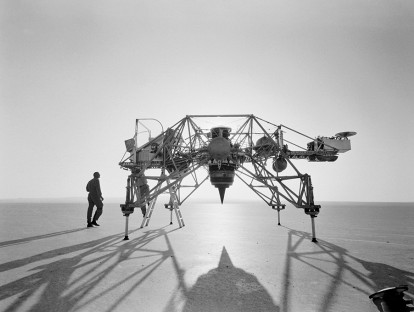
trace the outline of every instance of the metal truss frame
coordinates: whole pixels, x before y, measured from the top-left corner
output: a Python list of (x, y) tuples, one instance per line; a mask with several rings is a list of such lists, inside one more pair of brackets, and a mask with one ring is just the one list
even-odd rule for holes
[[(314, 205), (313, 189), (310, 175), (300, 173), (290, 159), (302, 159), (316, 155), (318, 151), (310, 152), (304, 147), (285, 139), (288, 133), (294, 133), (313, 139), (297, 131), (282, 125), (276, 125), (252, 115), (188, 115), (155, 138), (138, 147), (137, 141), (140, 119), (136, 120), (134, 144), (129, 157), (123, 158), (119, 164), (124, 169), (132, 171), (127, 180), (125, 204), (121, 205), (122, 211), (127, 218), (125, 240), (128, 236), (128, 217), (136, 207), (150, 206), (141, 227), (148, 225), (156, 200), (161, 193), (170, 193), (170, 202), (164, 206), (176, 212), (180, 227), (185, 225), (180, 218), (179, 206), (186, 200), (210, 177), (207, 169), (203, 175), (201, 168), (206, 168), (215, 161), (208, 152), (209, 138), (209, 130), (199, 125), (197, 121), (204, 119), (212, 120), (217, 117), (228, 118), (237, 118), (241, 125), (231, 132), (229, 139), (231, 143), (231, 153), (223, 163), (227, 163), (235, 168), (235, 175), (257, 195), (274, 209), (278, 211), (278, 224), (280, 225), (280, 210), (286, 209), (283, 200), (302, 210), (310, 216), (312, 221), (312, 241), (316, 242), (314, 219), (319, 213), (320, 205)], [(293, 174), (284, 176), (279, 172), (272, 172), (266, 167), (269, 160), (275, 161), (277, 157), (284, 158), (293, 170)], [(149, 153), (149, 157), (143, 160), (138, 157), (151, 143), (156, 147)], [(139, 188), (147, 180), (153, 181), (153, 185), (145, 195)], [(298, 192), (287, 185), (287, 181), (294, 181), (298, 183)], [(286, 142), (302, 150), (290, 151)], [(159, 170), (159, 174), (153, 175), (146, 174), (153, 169)], [(186, 194), (182, 194), (183, 190), (187, 190)], [(260, 139), (263, 144), (259, 144)]]

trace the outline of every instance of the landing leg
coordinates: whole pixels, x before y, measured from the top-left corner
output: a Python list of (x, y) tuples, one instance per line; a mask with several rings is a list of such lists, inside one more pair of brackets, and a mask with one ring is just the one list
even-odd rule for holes
[(173, 223), (173, 204), (169, 203), (170, 204), (164, 204), (165, 208), (169, 210), (170, 212), (170, 225), (174, 224)]
[(280, 226), (281, 225), (280, 220), (280, 209), (279, 208), (277, 209), (278, 215), (278, 225)]
[(129, 214), (128, 214), (124, 216), (126, 217), (125, 229), (125, 235), (124, 240), (129, 240), (128, 233), (128, 226), (129, 218)]
[[(185, 225), (182, 216), (181, 211), (180, 211), (178, 202), (179, 202), (177, 195), (177, 188), (176, 186), (172, 186), (169, 188), (170, 198), (169, 204), (166, 204), (165, 207), (170, 210), (171, 214), (170, 215), (170, 225), (173, 224), (172, 221), (172, 213), (174, 209), (177, 218), (178, 224), (180, 228), (184, 226)], [(169, 179), (168, 182), (169, 184)]]
[(163, 205), (166, 206), (164, 207), (170, 211), (170, 225), (171, 225), (174, 223), (172, 222), (173, 218), (173, 205), (171, 204), (167, 204)]
[(281, 205), (280, 204), (276, 205), (272, 205), (272, 209), (277, 210), (278, 216), (278, 223), (279, 227), (281, 225), (280, 220), (280, 210), (281, 210), (285, 209), (285, 205)]
[(316, 216), (312, 215), (311, 216), (312, 232), (312, 242), (318, 243), (316, 242), (318, 242), (316, 238), (315, 229), (315, 225), (314, 218), (316, 218)]

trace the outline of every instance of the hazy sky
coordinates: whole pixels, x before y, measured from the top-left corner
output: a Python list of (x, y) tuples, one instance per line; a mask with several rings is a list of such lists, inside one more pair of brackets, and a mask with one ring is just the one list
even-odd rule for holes
[[(100, 171), (102, 188), (105, 197), (123, 197), (128, 173), (119, 168), (118, 163), (124, 152), (124, 140), (133, 136), (135, 118), (157, 118), (167, 128), (188, 114), (225, 114), (240, 113), (253, 114), (277, 124), (284, 124), (314, 137), (350, 130), (359, 132), (352, 140), (352, 151), (344, 154), (334, 163), (311, 163), (296, 161), (297, 167), (312, 176), (316, 200), (383, 201), (414, 201), (413, 163), (414, 143), (412, 126), (414, 117), (414, 1), (379, 0), (373, 1), (269, 1), (213, 0), (199, 1), (127, 0), (123, 1), (91, 0), (68, 1), (50, 0), (34, 1), (2, 0), (0, 6), (0, 145), (0, 198), (86, 196), (85, 185), (95, 171)], [(225, 200), (237, 197), (229, 190)]]

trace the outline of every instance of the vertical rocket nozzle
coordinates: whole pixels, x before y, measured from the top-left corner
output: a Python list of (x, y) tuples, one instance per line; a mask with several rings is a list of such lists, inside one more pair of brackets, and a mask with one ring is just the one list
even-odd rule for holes
[(219, 187), (218, 187), (221, 201), (222, 205), (223, 203), (224, 197), (225, 195), (226, 187), (221, 186)]

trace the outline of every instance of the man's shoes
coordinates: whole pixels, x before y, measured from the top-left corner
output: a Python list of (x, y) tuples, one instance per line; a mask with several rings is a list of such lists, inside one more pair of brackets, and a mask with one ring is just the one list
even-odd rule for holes
[(87, 223), (87, 227), (90, 228), (88, 227), (93, 227), (92, 223)]
[(98, 225), (96, 221), (93, 221), (91, 224), (95, 226), (100, 226), (99, 223)]

